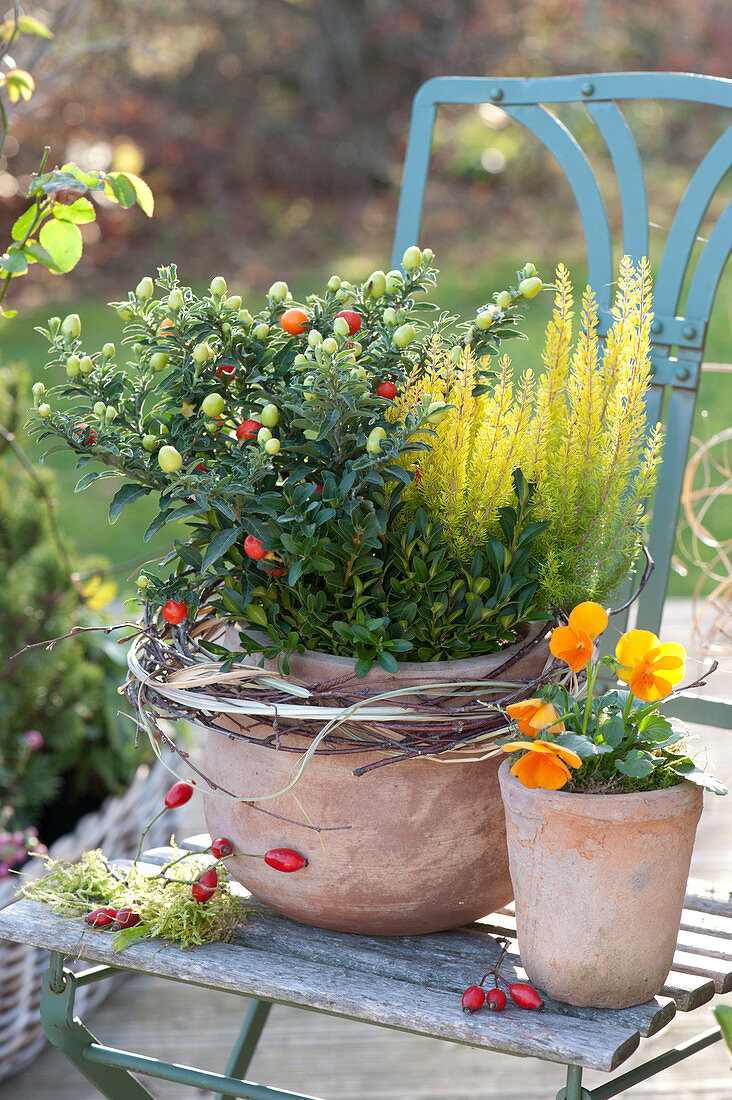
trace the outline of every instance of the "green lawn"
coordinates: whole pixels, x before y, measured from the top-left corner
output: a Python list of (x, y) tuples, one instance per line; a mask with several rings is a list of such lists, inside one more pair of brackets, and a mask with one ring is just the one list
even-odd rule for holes
[[(140, 536), (156, 507), (146, 500), (131, 505), (113, 527), (107, 520), (107, 505), (118, 484), (110, 478), (77, 495), (73, 492), (78, 476), (72, 455), (60, 453), (52, 455), (48, 463), (58, 476), (59, 522), (64, 532), (74, 541), (80, 554), (105, 554), (117, 567), (129, 562), (128, 567), (119, 571), (119, 579), (135, 574), (139, 562), (147, 556), (160, 556), (169, 537), (160, 535), (145, 546)], [(513, 279), (511, 267), (486, 264), (484, 268), (449, 267), (440, 278), (440, 303), (452, 311), (466, 313)], [(27, 364), (33, 381), (42, 377), (48, 386), (59, 380), (44, 372), (45, 340), (32, 329), (55, 311), (52, 305), (2, 325), (2, 365)], [(695, 434), (704, 439), (732, 425), (732, 376), (709, 372), (703, 377), (697, 410)], [(56, 313), (78, 312), (82, 317), (85, 340), (91, 348), (109, 340), (119, 343), (120, 325), (113, 311), (100, 302), (79, 302), (58, 307)], [(708, 337), (706, 356), (708, 362), (732, 362), (732, 342), (726, 305), (732, 298), (732, 269), (728, 269), (718, 293), (717, 306)], [(542, 331), (551, 310), (551, 297), (547, 292), (529, 306), (525, 326), (529, 342), (512, 342), (509, 349), (517, 365), (539, 367)], [(718, 534), (732, 538), (732, 509), (719, 507), (711, 522)], [(685, 595), (693, 591), (693, 577), (673, 576), (671, 594)], [(318, 282), (304, 277), (292, 279), (293, 293), (303, 292)], [(39, 454), (34, 444), (27, 445), (32, 458)], [(360, 277), (360, 270), (342, 274)], [(582, 286), (580, 269), (576, 284)]]

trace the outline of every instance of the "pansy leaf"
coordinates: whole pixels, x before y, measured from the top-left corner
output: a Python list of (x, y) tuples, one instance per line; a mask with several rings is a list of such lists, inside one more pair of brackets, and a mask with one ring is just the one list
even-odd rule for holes
[(640, 750), (633, 749), (625, 757), (615, 761), (617, 770), (629, 777), (636, 778), (645, 778), (653, 772), (657, 762), (651, 755)]
[(555, 743), (574, 752), (584, 760), (598, 754), (597, 746), (588, 738), (584, 735), (571, 733), (564, 733), (559, 735), (554, 739)]

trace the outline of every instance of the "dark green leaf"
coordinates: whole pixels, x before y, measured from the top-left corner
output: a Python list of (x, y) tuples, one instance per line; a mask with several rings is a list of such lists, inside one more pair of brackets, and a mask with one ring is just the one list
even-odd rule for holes
[(207, 547), (204, 554), (201, 569), (204, 572), (226, 552), (238, 539), (242, 533), (240, 528), (230, 528), (225, 530), (217, 532), (213, 537)]
[(114, 523), (117, 519), (126, 505), (150, 493), (151, 489), (149, 487), (129, 483), (120, 487), (115, 494), (110, 503), (109, 510), (109, 517), (110, 523)]
[(24, 275), (28, 268), (28, 262), (22, 250), (16, 246), (11, 246), (8, 251), (0, 260), (0, 268), (9, 274), (18, 275)]

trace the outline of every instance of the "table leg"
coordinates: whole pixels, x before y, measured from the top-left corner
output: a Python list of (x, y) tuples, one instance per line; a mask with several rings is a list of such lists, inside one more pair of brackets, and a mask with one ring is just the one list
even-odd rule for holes
[(74, 975), (63, 968), (63, 954), (52, 951), (49, 969), (44, 979), (41, 996), (41, 1020), (44, 1032), (51, 1043), (64, 1054), (79, 1072), (85, 1077), (109, 1100), (154, 1100), (153, 1096), (140, 1082), (124, 1069), (92, 1064), (85, 1060), (84, 1053), (96, 1039), (73, 1015), (76, 983)]
[[(226, 1075), (233, 1078), (243, 1078), (252, 1058), (262, 1031), (266, 1023), (271, 1007), (271, 1002), (254, 1000), (250, 1007), (227, 1066)], [(218, 1094), (214, 1100), (224, 1100), (223, 1094)]]
[(582, 1067), (575, 1065), (567, 1065), (567, 1084), (565, 1088), (561, 1089), (557, 1095), (556, 1100), (591, 1100), (592, 1094), (587, 1090), (582, 1087)]

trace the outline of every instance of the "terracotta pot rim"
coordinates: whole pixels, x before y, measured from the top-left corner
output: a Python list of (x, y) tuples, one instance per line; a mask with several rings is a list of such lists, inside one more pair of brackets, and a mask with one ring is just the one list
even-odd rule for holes
[(498, 775), (504, 802), (520, 800), (522, 804), (517, 808), (523, 816), (532, 816), (532, 804), (536, 807), (537, 815), (544, 816), (543, 810), (558, 811), (568, 816), (605, 821), (618, 821), (634, 817), (639, 821), (653, 820), (678, 816), (680, 801), (682, 805), (698, 800), (701, 807), (703, 793), (701, 787), (682, 778), (675, 786), (653, 791), (618, 794), (585, 794), (561, 790), (531, 789), (524, 786), (510, 771), (511, 760), (507, 759), (500, 766)]
[[(401, 674), (415, 678), (419, 677), (429, 681), (431, 677), (431, 672), (436, 668), (444, 669), (448, 667), (459, 673), (463, 670), (500, 666), (526, 644), (539, 642), (546, 633), (548, 625), (552, 620), (548, 618), (542, 620), (530, 621), (522, 624), (517, 628), (519, 632), (523, 631), (514, 643), (494, 652), (463, 658), (450, 659), (445, 661), (413, 662), (402, 661), (397, 662), (398, 670), (394, 675), (378, 668), (385, 677), (397, 676)], [(322, 651), (305, 650), (294, 655), (301, 660), (313, 659), (337, 666), (341, 674), (345, 665), (353, 671), (358, 659)], [(247, 629), (247, 635), (258, 641), (269, 642), (268, 636), (259, 631)]]

